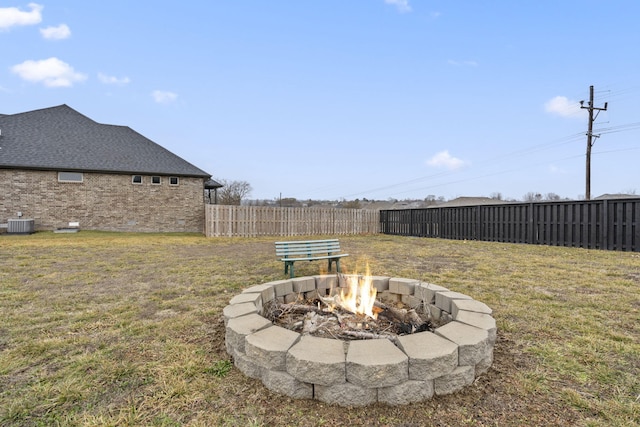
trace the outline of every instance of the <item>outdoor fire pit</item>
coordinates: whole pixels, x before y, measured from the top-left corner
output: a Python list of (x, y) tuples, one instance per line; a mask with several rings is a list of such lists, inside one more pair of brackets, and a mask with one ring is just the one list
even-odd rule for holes
[[(397, 405), (426, 400), (433, 396), (453, 393), (473, 383), (474, 379), (488, 370), (493, 362), (493, 349), (496, 338), (496, 325), (488, 306), (465, 295), (440, 286), (411, 279), (375, 276), (341, 275), (319, 275), (271, 282), (252, 286), (235, 296), (223, 310), (226, 350), (233, 357), (234, 365), (247, 376), (261, 380), (269, 390), (294, 398), (306, 398), (343, 406), (362, 406), (378, 402)], [(406, 313), (409, 319), (399, 333), (371, 329), (371, 325), (378, 325), (375, 316), (400, 317), (399, 313)], [(273, 321), (274, 313), (293, 308), (303, 312), (301, 321), (286, 326)], [(335, 323), (338, 333), (327, 327), (309, 327), (310, 319), (323, 324)], [(353, 288), (354, 283), (368, 283), (369, 289)], [(359, 307), (345, 308), (343, 303), (349, 299)], [(351, 312), (346, 321), (345, 310)], [(300, 307), (304, 301), (309, 308)]]

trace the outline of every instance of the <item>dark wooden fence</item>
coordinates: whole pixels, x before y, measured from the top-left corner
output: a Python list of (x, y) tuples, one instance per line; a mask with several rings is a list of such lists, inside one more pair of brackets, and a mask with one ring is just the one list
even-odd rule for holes
[(523, 203), (395, 210), (381, 210), (380, 215), (380, 232), (386, 234), (453, 239), (460, 239), (548, 245), (624, 251), (640, 252), (640, 198), (599, 200)]

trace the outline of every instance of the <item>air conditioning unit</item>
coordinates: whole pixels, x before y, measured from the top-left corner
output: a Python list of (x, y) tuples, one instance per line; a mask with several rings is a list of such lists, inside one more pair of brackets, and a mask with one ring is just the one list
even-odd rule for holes
[(8, 219), (7, 233), (14, 234), (30, 234), (35, 232), (35, 227), (33, 219), (25, 219), (19, 218), (21, 219)]

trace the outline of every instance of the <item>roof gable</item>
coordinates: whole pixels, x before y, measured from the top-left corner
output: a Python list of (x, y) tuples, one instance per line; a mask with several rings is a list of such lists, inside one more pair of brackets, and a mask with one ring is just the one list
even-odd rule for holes
[(0, 168), (12, 168), (91, 171), (113, 173), (152, 174), (189, 176), (209, 178), (209, 174), (200, 169), (128, 127), (102, 124), (96, 122), (66, 105), (10, 115), (0, 113)]

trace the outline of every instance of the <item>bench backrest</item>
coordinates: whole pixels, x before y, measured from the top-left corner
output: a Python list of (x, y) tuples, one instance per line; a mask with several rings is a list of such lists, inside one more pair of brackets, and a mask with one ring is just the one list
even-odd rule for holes
[(337, 253), (341, 252), (339, 239), (330, 239), (328, 240), (298, 241), (293, 241), (275, 242), (276, 256), (281, 257), (310, 257), (316, 255), (325, 255)]

